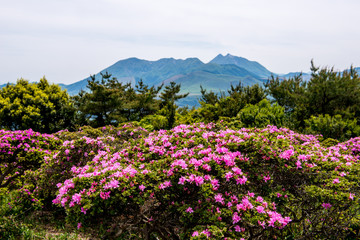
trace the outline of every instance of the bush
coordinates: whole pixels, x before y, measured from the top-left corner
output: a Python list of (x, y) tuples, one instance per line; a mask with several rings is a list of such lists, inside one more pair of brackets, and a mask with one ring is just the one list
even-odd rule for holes
[(154, 114), (156, 115), (149, 115), (140, 120), (140, 125), (146, 129), (150, 131), (164, 129), (168, 128), (167, 127), (168, 122), (166, 117), (161, 115), (158, 115)]
[(254, 105), (250, 104), (238, 112), (238, 117), (245, 127), (265, 127), (268, 125), (275, 125), (279, 127), (284, 126), (285, 113), (285, 109), (276, 103), (272, 105), (270, 103), (268, 100), (265, 99)]
[(357, 120), (355, 119), (352, 120), (348, 119), (343, 119), (341, 115), (332, 116), (325, 114), (326, 115), (313, 116), (309, 119), (305, 121), (306, 127), (305, 132), (311, 134), (321, 134), (325, 138), (333, 138), (342, 141), (355, 137), (360, 135), (360, 126), (357, 125)]
[(73, 170), (78, 167), (83, 167), (97, 155), (105, 153), (109, 154), (121, 150), (128, 141), (134, 141), (141, 136), (146, 136), (148, 131), (133, 124), (125, 124), (119, 127), (107, 126), (99, 128), (94, 128), (87, 126), (82, 127), (79, 132), (74, 132), (62, 131), (55, 134), (59, 138), (65, 140), (62, 144), (58, 146), (57, 151), (48, 157), (43, 165), (38, 169), (27, 173), (25, 187), (29, 192), (33, 193), (36, 200), (45, 204), (45, 209), (52, 209), (52, 200), (56, 197), (57, 183), (62, 182), (74, 175)]
[(107, 229), (108, 237), (117, 237), (128, 239), (132, 236), (148, 239), (152, 236), (161, 239), (202, 239), (207, 237), (232, 239), (249, 238), (267, 239), (271, 238), (288, 239), (304, 238), (317, 239), (340, 239), (355, 233), (354, 229), (358, 227), (359, 199), (358, 176), (360, 172), (358, 161), (360, 150), (360, 137), (328, 148), (321, 147), (319, 140), (314, 136), (297, 134), (287, 129), (270, 126), (264, 129), (243, 129), (239, 130), (219, 129), (213, 124), (179, 125), (169, 131), (161, 130), (150, 135), (131, 142), (119, 151), (100, 151), (93, 159), (83, 166), (74, 166), (71, 170), (73, 176), (58, 184), (59, 190), (54, 203), (67, 211), (68, 220), (80, 226), (100, 226)]
[(62, 141), (52, 135), (35, 132), (30, 129), (28, 130), (8, 131), (4, 130), (0, 130), (0, 188), (6, 187), (11, 188), (15, 187), (16, 179), (24, 175), (27, 170), (34, 170), (40, 167), (43, 162), (45, 157), (51, 155), (52, 151), (56, 149), (57, 145)]

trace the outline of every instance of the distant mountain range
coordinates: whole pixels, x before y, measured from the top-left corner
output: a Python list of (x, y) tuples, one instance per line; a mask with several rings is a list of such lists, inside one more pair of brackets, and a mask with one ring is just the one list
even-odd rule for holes
[[(235, 84), (240, 81), (245, 85), (251, 85), (257, 83), (262, 84), (272, 73), (260, 64), (256, 62), (250, 61), (244, 58), (233, 56), (229, 54), (225, 56), (220, 54), (208, 63), (204, 63), (197, 58), (189, 58), (182, 60), (171, 58), (164, 58), (157, 61), (148, 61), (135, 58), (131, 58), (119, 61), (95, 75), (96, 78), (101, 78), (100, 73), (108, 72), (122, 82), (134, 84), (141, 79), (147, 84), (151, 86), (169, 83), (171, 81), (181, 84), (181, 88), (183, 92), (190, 92), (190, 95), (200, 95), (200, 85), (209, 90), (216, 91), (225, 90), (229, 88), (231, 84)], [(85, 90), (89, 77), (75, 83), (67, 85), (61, 84), (62, 87), (68, 90), (69, 94), (77, 94), (81, 89)]]
[[(249, 85), (258, 84), (262, 85), (272, 74), (281, 78), (288, 78), (299, 74), (299, 72), (284, 74), (277, 74), (273, 73), (256, 61), (250, 61), (245, 58), (234, 56), (229, 54), (225, 55), (220, 54), (208, 63), (204, 63), (197, 58), (188, 58), (184, 60), (171, 58), (165, 58), (155, 61), (142, 60), (137, 58), (131, 58), (119, 61), (105, 69), (95, 75), (98, 80), (101, 76), (100, 73), (109, 73), (123, 83), (130, 83), (134, 86), (141, 78), (146, 85), (155, 85), (166, 84), (173, 81), (181, 85), (181, 89), (182, 93), (190, 92), (186, 99), (182, 99), (179, 105), (188, 105), (192, 106), (197, 105), (200, 97), (200, 85), (205, 89), (216, 92), (229, 90), (231, 84), (236, 84), (241, 81), (245, 86)], [(70, 95), (75, 95), (81, 90), (86, 90), (87, 82), (90, 77), (71, 84), (59, 84), (62, 88), (67, 90)], [(303, 73), (303, 78), (307, 81), (310, 77), (309, 73)], [(1, 88), (7, 84), (0, 85)], [(356, 69), (360, 72), (360, 68)]]

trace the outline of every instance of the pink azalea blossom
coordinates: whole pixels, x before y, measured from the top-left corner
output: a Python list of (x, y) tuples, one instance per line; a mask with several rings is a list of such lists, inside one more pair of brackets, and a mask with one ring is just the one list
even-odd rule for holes
[(269, 181), (271, 178), (268, 174), (267, 176), (263, 176), (265, 177), (263, 178), (265, 182)]
[(258, 212), (259, 213), (266, 213), (264, 209), (266, 209), (262, 206), (257, 206), (256, 209)]
[(199, 236), (199, 232), (198, 231), (194, 231), (192, 234), (192, 237)]
[(139, 187), (140, 190), (143, 191), (144, 191), (145, 187), (146, 188), (142, 183)]
[(187, 213), (193, 213), (194, 212), (192, 208), (190, 207), (185, 210)]
[(218, 193), (220, 194), (218, 194), (214, 196), (215, 202), (220, 202), (218, 203), (224, 204), (224, 199), (222, 195), (223, 194)]
[(234, 224), (238, 223), (241, 219), (237, 212), (236, 211), (233, 215), (232, 220), (233, 220), (233, 224)]
[(349, 199), (353, 200), (355, 195), (355, 194), (350, 193), (349, 195)]
[(329, 209), (333, 206), (329, 203), (323, 203), (322, 206), (323, 207), (326, 209)]

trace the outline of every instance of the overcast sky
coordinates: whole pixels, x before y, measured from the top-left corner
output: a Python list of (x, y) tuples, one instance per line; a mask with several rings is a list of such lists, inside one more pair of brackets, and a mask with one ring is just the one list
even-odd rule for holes
[(70, 83), (78, 81), (96, 73), (122, 59), (133, 57), (150, 60), (168, 57), (180, 58), (197, 57), (204, 62), (208, 62), (218, 54), (230, 54), (257, 61), (274, 73), (284, 73), (298, 71), (309, 72), (311, 58), (319, 66), (333, 66), (341, 71), (351, 65), (360, 66), (360, 0), (177, 0), (13, 0), (0, 0), (0, 83), (13, 82), (22, 77), (31, 81), (38, 81), (44, 74), (49, 81), (57, 83)]

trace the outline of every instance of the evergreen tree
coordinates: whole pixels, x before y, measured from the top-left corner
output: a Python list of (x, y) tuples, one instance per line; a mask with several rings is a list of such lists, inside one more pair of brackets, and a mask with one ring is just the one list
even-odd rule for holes
[(322, 68), (316, 67), (311, 61), (311, 77), (308, 82), (304, 81), (301, 75), (288, 79), (281, 80), (273, 77), (265, 84), (266, 90), (274, 99), (278, 104), (284, 107), (289, 117), (288, 127), (298, 130), (303, 130), (305, 127), (305, 121), (312, 116), (329, 115), (329, 117), (339, 114), (347, 119), (351, 119), (360, 116), (360, 77), (352, 66), (349, 71), (340, 72), (334, 71), (334, 68)]
[(81, 91), (74, 99), (78, 108), (80, 116), (79, 119), (86, 121), (79, 124), (88, 123), (94, 127), (98, 127), (110, 124), (115, 125), (126, 120), (124, 107), (129, 98), (128, 93), (131, 92), (130, 84), (123, 85), (123, 83), (119, 82), (117, 78), (113, 77), (109, 73), (101, 73), (101, 80), (97, 80), (94, 75), (89, 78), (87, 87), (90, 91), (89, 92)]
[(134, 120), (138, 121), (148, 115), (154, 114), (159, 108), (160, 101), (156, 99), (157, 96), (163, 86), (163, 84), (157, 87), (154, 86), (150, 87), (143, 82), (141, 78), (140, 81), (136, 84), (135, 88), (136, 94), (135, 99), (133, 105), (134, 112), (136, 113)]
[(181, 89), (181, 85), (174, 82), (170, 82), (170, 85), (166, 85), (164, 91), (160, 93), (161, 104), (160, 102), (161, 113), (167, 117), (168, 121), (168, 129), (172, 128), (174, 126), (175, 120), (175, 115), (177, 107), (178, 106), (174, 103), (180, 99), (187, 97), (190, 93), (183, 94), (179, 94), (179, 93)]

